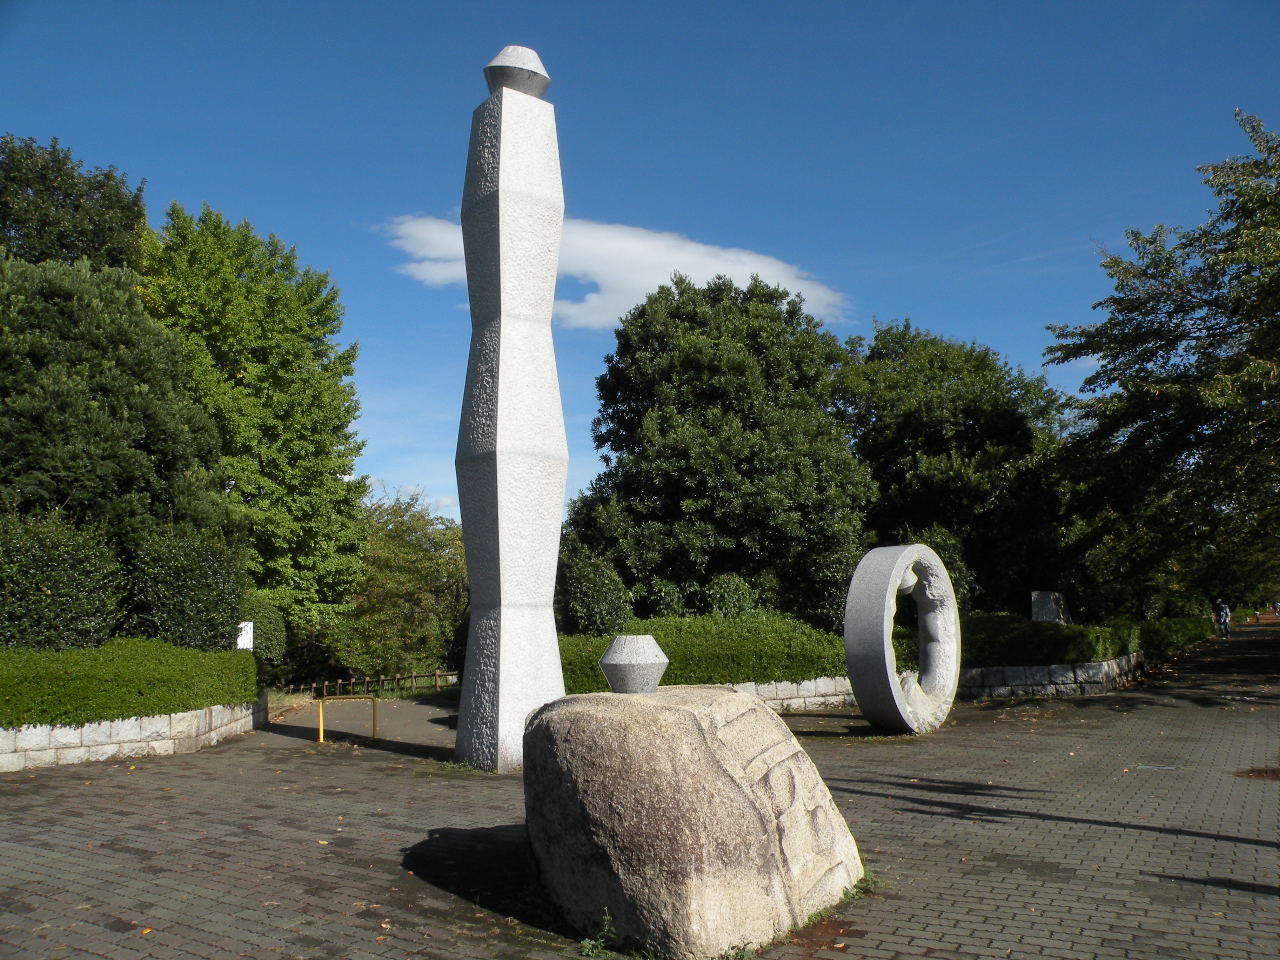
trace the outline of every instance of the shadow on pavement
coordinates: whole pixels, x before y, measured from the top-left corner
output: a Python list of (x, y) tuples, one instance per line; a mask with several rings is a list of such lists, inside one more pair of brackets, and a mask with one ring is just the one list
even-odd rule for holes
[[(1018, 819), (1031, 821), (1068, 823), (1185, 837), (1193, 837), (1252, 846), (1274, 847), (1275, 840), (1234, 836), (1182, 828), (1163, 827), (1157, 825), (1115, 821), (985, 805), (961, 801), (950, 801), (935, 797), (907, 793), (912, 790), (928, 791), (937, 787), (924, 786), (905, 780), (887, 782), (898, 794), (902, 808), (912, 813), (978, 821), (1003, 821)], [(861, 781), (856, 785), (850, 785), (852, 781), (826, 778), (831, 793), (881, 798), (887, 794), (885, 788), (862, 789), (861, 783), (876, 784), (874, 780)], [(984, 785), (968, 785), (974, 793), (994, 790)]]
[(528, 844), (525, 824), (515, 823), (500, 826), (473, 828), (440, 828), (431, 831), (426, 839), (403, 851), (402, 866), (424, 882), (444, 890), (495, 913), (570, 939), (578, 935), (566, 925), (543, 890)]
[[(377, 739), (330, 729), (326, 726), (326, 742), (354, 744), (366, 749), (445, 762), (454, 760), (454, 750), (446, 746), (402, 742), (393, 740)], [(317, 739), (317, 728), (309, 724), (291, 724), (272, 721), (263, 728), (265, 732), (316, 743)]]
[(1212, 886), (1234, 891), (1280, 897), (1280, 889), (1273, 885), (1248, 882), (1225, 877), (1187, 877), (1168, 874), (1160, 874), (1144, 873), (1144, 875), (1159, 879), (1169, 880), (1178, 883), (1196, 886)]

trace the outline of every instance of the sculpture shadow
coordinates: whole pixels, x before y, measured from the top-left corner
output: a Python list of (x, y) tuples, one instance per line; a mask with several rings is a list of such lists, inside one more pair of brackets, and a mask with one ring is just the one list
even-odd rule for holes
[(578, 934), (566, 924), (543, 887), (529, 847), (525, 823), (476, 828), (440, 828), (431, 830), (426, 839), (403, 850), (402, 867), (424, 882), (449, 892), (494, 913), (569, 939), (576, 939)]
[(891, 740), (903, 743), (910, 743), (919, 739), (918, 735), (888, 730), (875, 726), (857, 713), (798, 712), (782, 714), (781, 717), (796, 737), (801, 739), (848, 738)]
[[(374, 738), (332, 729), (326, 724), (326, 742), (348, 744), (388, 753), (446, 762), (454, 760), (454, 750), (446, 746), (412, 743)], [(317, 742), (317, 727), (309, 724), (292, 724), (272, 721), (262, 728), (265, 732), (315, 743)]]
[[(877, 781), (872, 779), (854, 781), (827, 777), (827, 783), (833, 795), (840, 794), (881, 798), (887, 796), (886, 785), (891, 788), (900, 808), (907, 813), (961, 820), (976, 820), (996, 822), (1024, 821), (1074, 824), (1181, 837), (1190, 837), (1251, 846), (1274, 847), (1274, 840), (1229, 835), (1185, 828), (1166, 827), (1158, 825), (1051, 813), (1041, 810), (989, 805), (978, 802), (984, 796), (995, 800), (1035, 791), (966, 782), (955, 782), (958, 786), (946, 786), (950, 781), (930, 781), (912, 782), (907, 778)], [(1016, 798), (1035, 802), (1033, 797), (1020, 796)], [(957, 799), (947, 799), (948, 794)]]
[[(1048, 791), (973, 781), (967, 781), (938, 778), (860, 778), (856, 780), (827, 777), (826, 781), (832, 791), (881, 797), (888, 795), (897, 796), (916, 794), (929, 794), (977, 797), (1018, 797)], [(839, 789), (831, 784), (847, 784)]]
[(1190, 877), (1167, 874), (1156, 874), (1148, 873), (1144, 875), (1154, 878), (1168, 880), (1187, 885), (1207, 887), (1217, 887), (1231, 891), (1274, 897), (1280, 897), (1280, 889), (1274, 885), (1237, 880), (1227, 877)]

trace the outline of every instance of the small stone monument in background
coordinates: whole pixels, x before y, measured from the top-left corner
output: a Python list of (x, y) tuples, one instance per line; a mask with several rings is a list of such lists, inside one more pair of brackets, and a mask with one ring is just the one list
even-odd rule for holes
[(456, 459), (460, 506), (471, 594), (471, 610), (456, 749), (457, 759), (488, 770), (507, 771), (521, 766), (525, 720), (534, 709), (565, 694), (552, 606), (568, 457), (550, 323), (564, 210), (554, 108), (540, 98), (551, 81), (535, 51), (508, 45), (484, 69), (491, 96), (474, 112), (461, 211), (472, 333)]
[(1067, 604), (1062, 594), (1054, 591), (1032, 591), (1031, 598), (1031, 620), (1036, 621), (1056, 622), (1069, 625), (1072, 621)]

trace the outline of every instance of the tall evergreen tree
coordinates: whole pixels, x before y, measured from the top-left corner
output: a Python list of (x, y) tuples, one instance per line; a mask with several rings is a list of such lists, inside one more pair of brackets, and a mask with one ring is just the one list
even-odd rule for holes
[(0, 246), (6, 247), (11, 256), (32, 262), (58, 261), (69, 264), (84, 257), (97, 266), (139, 268), (141, 262), (142, 238), (147, 229), (142, 184), (133, 189), (114, 167), (88, 170), (55, 138), (45, 147), (32, 138), (19, 138), (7, 133), (0, 137)]
[(246, 560), (248, 575), (298, 627), (314, 627), (329, 619), (355, 588), (359, 571), (360, 505), (367, 488), (364, 479), (354, 476), (354, 461), (362, 446), (352, 430), (358, 407), (351, 381), (357, 347), (337, 345), (343, 310), (327, 274), (298, 266), (296, 252), (272, 235), (262, 240), (247, 221), (235, 226), (206, 206), (196, 218), (174, 203), (164, 228), (146, 250), (144, 297), (151, 311), (180, 335), (190, 390), (217, 426), (232, 494), (247, 508), (251, 525)]
[(588, 491), (570, 507), (568, 542), (607, 557), (642, 599), (675, 584), (696, 607), (700, 592), (717, 574), (738, 574), (749, 581), (764, 601), (828, 625), (839, 622), (847, 583), (862, 549), (862, 513), (875, 488), (866, 470), (851, 454), (830, 414), (836, 370), (844, 355), (841, 344), (804, 311), (800, 300), (755, 278), (744, 290), (722, 276), (700, 288), (679, 274), (626, 315), (597, 386), (601, 404), (592, 432), (607, 464)]
[(129, 269), (93, 268), (84, 260), (71, 266), (54, 261), (37, 264), (9, 258), (0, 261), (0, 501), (21, 513), (57, 508), (75, 520), (100, 522), (127, 552), (144, 535), (174, 524), (206, 529), (225, 527), (229, 507), (218, 484), (218, 435), (206, 414), (186, 395), (179, 339), (146, 311), (135, 288), (140, 278)]

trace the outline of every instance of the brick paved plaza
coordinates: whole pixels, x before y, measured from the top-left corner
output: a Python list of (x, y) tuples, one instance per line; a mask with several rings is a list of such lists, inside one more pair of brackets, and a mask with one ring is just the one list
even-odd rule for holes
[[(1272, 620), (1227, 642), (1214, 641), (1128, 690), (1088, 699), (958, 706), (948, 726), (924, 738), (880, 738), (848, 710), (788, 718), (821, 769), (880, 887), (875, 895), (845, 904), (835, 917), (765, 951), (766, 958), (905, 957), (964, 958), (1268, 958), (1280, 955), (1280, 779), (1280, 636)], [(0, 777), (0, 958), (353, 958), (545, 958), (578, 956), (579, 945), (546, 908), (524, 850), (521, 780), (452, 766), (449, 710), (398, 702), (381, 707), (382, 741), (314, 742), (314, 706), (239, 740), (192, 755), (56, 768)], [(354, 734), (368, 732), (368, 704), (330, 705), (327, 725)]]

